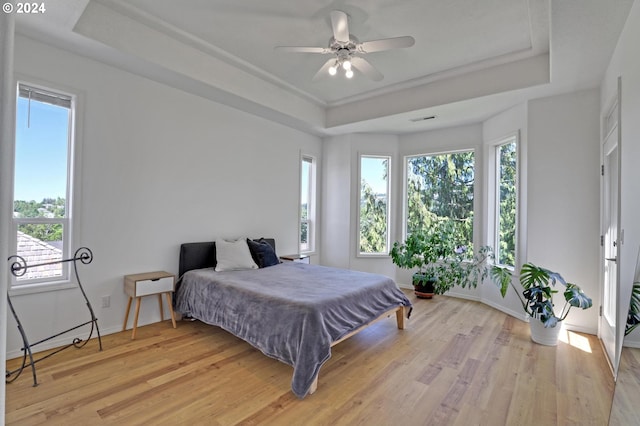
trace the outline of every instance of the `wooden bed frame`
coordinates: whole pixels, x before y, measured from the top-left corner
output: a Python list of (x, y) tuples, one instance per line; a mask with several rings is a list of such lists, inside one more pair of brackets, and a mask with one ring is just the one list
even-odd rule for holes
[[(183, 243), (180, 248), (179, 269), (179, 277), (189, 270), (211, 267), (215, 267), (216, 251), (214, 242), (200, 242), (196, 243)], [(377, 318), (340, 338), (332, 343), (331, 348), (371, 325), (394, 314), (395, 314), (398, 329), (405, 329), (407, 316), (405, 306), (398, 306), (384, 313)], [(308, 393), (309, 395), (314, 393), (317, 389), (319, 372), (314, 379)], [(275, 240), (270, 238), (263, 239), (268, 242), (275, 250)], [(181, 285), (179, 279), (177, 286)]]
[[(331, 344), (331, 348), (338, 344), (351, 337), (364, 329), (377, 322), (384, 319), (389, 317), (395, 313), (396, 317), (397, 324), (397, 328), (403, 330), (406, 326), (405, 318), (406, 320), (405, 310), (405, 306), (400, 306), (386, 312), (380, 316), (369, 323), (347, 334), (341, 338), (335, 341)], [(309, 391), (309, 394), (313, 394), (317, 389), (319, 372), (314, 379)]]

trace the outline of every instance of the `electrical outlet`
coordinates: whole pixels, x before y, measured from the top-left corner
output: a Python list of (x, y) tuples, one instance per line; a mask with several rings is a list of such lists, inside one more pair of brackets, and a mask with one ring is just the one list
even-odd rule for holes
[(102, 296), (102, 308), (109, 308), (110, 306), (110, 296)]

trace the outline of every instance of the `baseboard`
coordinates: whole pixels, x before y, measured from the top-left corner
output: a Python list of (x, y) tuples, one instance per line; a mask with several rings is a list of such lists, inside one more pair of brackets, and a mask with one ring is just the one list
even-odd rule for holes
[[(529, 316), (522, 312), (512, 310), (488, 300), (477, 297), (472, 295), (454, 292), (446, 292), (446, 296), (449, 296), (472, 301), (477, 301), (522, 321), (529, 322)], [(581, 326), (569, 323), (568, 324), (565, 319), (563, 326), (565, 330), (588, 334), (596, 335), (598, 331), (592, 328)], [(640, 343), (637, 343), (638, 347), (640, 347)]]
[[(461, 299), (479, 302), (513, 317), (522, 321), (528, 322), (528, 315), (517, 311), (514, 311), (510, 309), (479, 297), (471, 294), (465, 293), (460, 293), (453, 290), (446, 293), (445, 296), (459, 298)], [(413, 289), (413, 285), (399, 284), (399, 288)]]
[[(47, 341), (32, 348), (33, 354), (67, 345), (72, 342), (75, 338), (83, 340), (87, 338), (88, 331), (83, 332), (79, 332), (75, 334), (67, 333), (56, 338)], [(6, 357), (7, 360), (16, 358), (20, 358), (24, 355), (22, 349), (14, 349), (10, 350), (7, 350)], [(104, 336), (122, 331), (121, 327), (109, 327), (111, 328), (104, 329), (100, 328), (100, 332), (101, 336)], [(92, 337), (86, 346), (92, 345), (94, 341), (97, 348), (97, 334), (94, 329)]]
[(402, 289), (413, 290), (413, 285), (409, 284), (399, 283), (397, 283), (398, 287)]
[(519, 311), (513, 311), (513, 310), (497, 304), (491, 301), (484, 299), (479, 300), (484, 304), (504, 313), (522, 321), (527, 322), (529, 321), (529, 316)]
[(458, 293), (454, 291), (450, 291), (445, 294), (445, 296), (448, 296), (462, 299), (466, 300), (482, 302), (482, 300), (476, 296), (468, 294), (460, 293)]
[(633, 348), (640, 349), (640, 342), (634, 341), (629, 341), (626, 338), (623, 344), (623, 347)]
[(589, 328), (591, 327), (586, 327), (568, 323), (565, 320), (563, 325), (566, 331), (573, 331), (581, 333), (588, 334), (597, 335), (597, 329)]

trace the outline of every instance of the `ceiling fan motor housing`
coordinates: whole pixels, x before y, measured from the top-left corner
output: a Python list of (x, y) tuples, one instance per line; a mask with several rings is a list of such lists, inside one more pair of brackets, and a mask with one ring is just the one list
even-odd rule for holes
[(337, 53), (338, 54), (342, 50), (346, 50), (350, 53), (355, 52), (359, 43), (358, 39), (354, 36), (350, 34), (350, 40), (347, 42), (341, 42), (332, 37), (329, 42), (329, 49)]

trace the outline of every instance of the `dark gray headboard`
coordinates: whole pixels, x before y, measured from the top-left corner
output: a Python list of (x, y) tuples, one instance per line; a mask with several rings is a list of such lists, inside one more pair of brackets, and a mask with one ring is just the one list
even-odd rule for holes
[[(179, 267), (179, 278), (186, 272), (195, 269), (207, 268), (216, 266), (216, 253), (215, 242), (197, 242), (193, 243), (183, 243), (180, 248)], [(264, 238), (264, 240), (270, 244), (275, 250), (275, 240), (272, 238)]]

